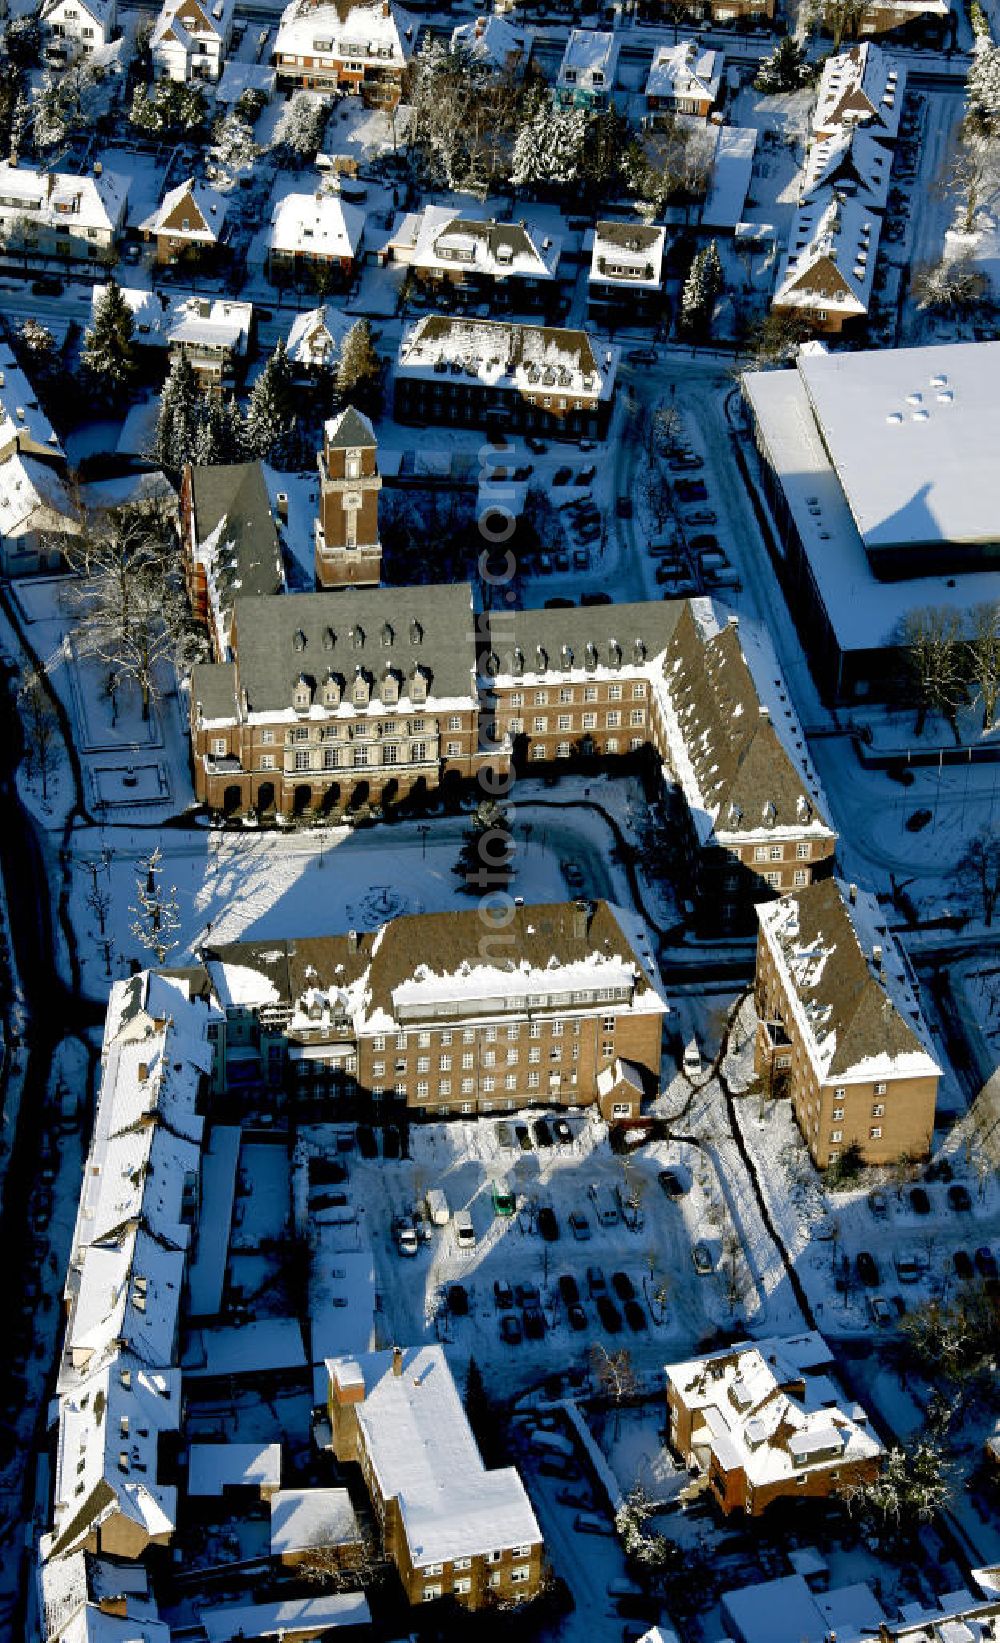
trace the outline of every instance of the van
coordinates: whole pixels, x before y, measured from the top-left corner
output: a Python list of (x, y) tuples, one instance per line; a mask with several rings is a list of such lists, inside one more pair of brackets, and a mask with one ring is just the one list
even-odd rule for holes
[(457, 1245), (461, 1248), (470, 1248), (476, 1246), (476, 1234), (470, 1213), (466, 1210), (457, 1210), (454, 1215), (453, 1220)]
[(492, 1197), (494, 1212), (497, 1217), (504, 1218), (512, 1217), (516, 1210), (516, 1197), (505, 1178), (492, 1183)]
[(609, 1227), (617, 1225), (620, 1219), (618, 1205), (614, 1192), (608, 1187), (592, 1183), (588, 1190), (594, 1206), (595, 1212), (599, 1225), (603, 1227)]
[(427, 1192), (425, 1201), (428, 1218), (434, 1226), (444, 1226), (450, 1221), (450, 1211), (446, 1197), (443, 1191), (439, 1189), (431, 1189)]

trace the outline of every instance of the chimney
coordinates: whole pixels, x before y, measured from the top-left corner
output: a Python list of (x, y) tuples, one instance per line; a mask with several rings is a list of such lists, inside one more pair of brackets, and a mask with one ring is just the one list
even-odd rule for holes
[(138, 1068), (138, 1074), (139, 1080), (142, 1084), (148, 1079), (149, 1073), (149, 1068), (147, 1062), (140, 1062)]
[(759, 717), (765, 721), (770, 721), (770, 713), (768, 707), (763, 704), (759, 704)]
[(355, 929), (350, 929), (347, 934), (347, 939), (348, 951), (353, 954), (358, 951), (358, 933)]
[(883, 956), (883, 947), (879, 944), (874, 944), (872, 951), (872, 958), (876, 974), (880, 976), (882, 972)]
[(588, 929), (590, 909), (588, 902), (584, 900), (579, 900), (574, 904), (573, 921), (573, 938), (581, 941), (586, 939)]
[(854, 907), (857, 903), (858, 889), (857, 884), (853, 882), (849, 884), (848, 893), (849, 904)]
[(399, 1378), (402, 1376), (403, 1368), (403, 1351), (401, 1347), (397, 1345), (392, 1348), (392, 1370), (394, 1377)]
[(737, 628), (739, 625), (739, 616), (736, 614), (730, 614), (727, 619), (727, 626)]

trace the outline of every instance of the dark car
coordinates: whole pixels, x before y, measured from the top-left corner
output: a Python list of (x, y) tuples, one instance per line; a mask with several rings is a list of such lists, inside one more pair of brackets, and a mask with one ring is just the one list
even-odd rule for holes
[(676, 479), (674, 483), (674, 489), (677, 496), (684, 502), (707, 501), (708, 493), (704, 480)]
[(496, 1126), (497, 1140), (500, 1147), (508, 1149), (512, 1148), (514, 1141), (513, 1132), (510, 1124), (505, 1121), (499, 1121)]
[(454, 1316), (467, 1316), (469, 1311), (469, 1303), (468, 1292), (462, 1284), (453, 1284), (448, 1291), (448, 1308)]
[(557, 1241), (560, 1235), (558, 1221), (554, 1211), (551, 1207), (546, 1205), (539, 1209), (537, 1219), (539, 1232), (544, 1240), (548, 1242)]
[(645, 1312), (640, 1302), (634, 1298), (629, 1298), (624, 1303), (624, 1313), (626, 1321), (632, 1331), (637, 1333), (646, 1330), (647, 1322)]
[(912, 832), (918, 832), (924, 829), (932, 820), (932, 813), (930, 809), (920, 808), (915, 811), (907, 818), (905, 823), (906, 829)]
[(562, 1118), (554, 1120), (553, 1129), (554, 1135), (557, 1141), (562, 1145), (570, 1145), (572, 1142), (572, 1131), (567, 1121)]
[(580, 602), (581, 606), (586, 606), (609, 605), (613, 602), (610, 594), (603, 592), (595, 592), (591, 593), (584, 593), (581, 597)]
[(867, 1287), (876, 1288), (880, 1281), (880, 1274), (878, 1264), (873, 1255), (866, 1251), (861, 1251), (856, 1258), (856, 1269), (859, 1280)]
[(567, 484), (572, 476), (572, 470), (567, 466), (563, 466), (555, 471), (553, 478), (553, 484), (557, 486), (563, 486)]
[(513, 1293), (510, 1284), (498, 1279), (494, 1280), (493, 1289), (495, 1304), (498, 1311), (508, 1311), (514, 1306)]
[(356, 1132), (358, 1149), (364, 1159), (374, 1159), (378, 1154), (377, 1144), (374, 1132), (369, 1125), (359, 1125)]
[(60, 279), (49, 276), (44, 276), (33, 281), (31, 287), (32, 294), (42, 296), (59, 296), (63, 294), (64, 286)]
[(998, 1277), (998, 1267), (996, 1259), (991, 1249), (987, 1246), (982, 1246), (976, 1250), (974, 1258), (976, 1269), (983, 1278), (989, 1279)]
[(974, 1268), (972, 1260), (966, 1251), (960, 1249), (953, 1252), (953, 1264), (956, 1275), (962, 1281), (967, 1282), (972, 1280), (974, 1275)]
[(657, 1180), (661, 1189), (668, 1198), (676, 1201), (685, 1195), (687, 1188), (684, 1182), (675, 1170), (667, 1168), (658, 1172)]
[(966, 1187), (958, 1182), (949, 1186), (947, 1194), (949, 1205), (955, 1212), (966, 1212), (971, 1210), (972, 1204), (971, 1197)]
[(500, 1318), (500, 1335), (505, 1344), (513, 1345), (520, 1343), (523, 1337), (522, 1323), (516, 1314), (506, 1314)]
[(608, 1333), (616, 1334), (621, 1331), (622, 1323), (621, 1315), (614, 1303), (605, 1293), (596, 1297), (596, 1306), (601, 1323)]
[(931, 1207), (930, 1197), (924, 1188), (918, 1185), (910, 1189), (910, 1203), (915, 1213), (922, 1216), (929, 1214)]
[(525, 1335), (530, 1340), (543, 1340), (546, 1330), (545, 1318), (541, 1310), (536, 1307), (525, 1309), (523, 1318)]
[(538, 1288), (533, 1284), (517, 1284), (514, 1291), (516, 1303), (520, 1308), (538, 1308), (540, 1304), (540, 1294)]
[(544, 440), (536, 436), (529, 436), (526, 441), (528, 448), (535, 454), (544, 454), (548, 448)]
[(588, 1291), (591, 1298), (607, 1293), (607, 1286), (602, 1270), (596, 1266), (588, 1266), (587, 1271), (587, 1279)]
[(522, 1152), (529, 1152), (533, 1150), (531, 1138), (527, 1125), (523, 1123), (519, 1123), (515, 1125), (515, 1134), (518, 1146)]
[(694, 536), (690, 539), (689, 546), (691, 550), (699, 553), (716, 552), (720, 549), (716, 535), (702, 533)]
[(628, 496), (619, 496), (616, 500), (616, 513), (619, 518), (627, 519), (632, 517), (633, 513), (633, 508), (632, 499)]
[(567, 1306), (579, 1302), (579, 1288), (576, 1278), (570, 1274), (564, 1274), (559, 1277), (558, 1286), (562, 1299)]
[(567, 1318), (572, 1330), (576, 1332), (581, 1332), (587, 1328), (587, 1317), (583, 1306), (578, 1303), (572, 1303), (567, 1308)]
[(532, 1124), (532, 1130), (536, 1146), (540, 1148), (550, 1148), (552, 1144), (552, 1133), (548, 1122), (543, 1118), (539, 1118)]
[(633, 1283), (626, 1272), (620, 1270), (613, 1273), (611, 1282), (615, 1293), (621, 1300), (625, 1301), (634, 1298), (635, 1292)]

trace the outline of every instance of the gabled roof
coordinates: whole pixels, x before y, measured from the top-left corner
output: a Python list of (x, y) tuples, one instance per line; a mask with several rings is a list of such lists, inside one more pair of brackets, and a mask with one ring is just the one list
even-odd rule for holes
[(355, 322), (352, 318), (326, 303), (295, 317), (289, 330), (286, 347), (289, 360), (302, 367), (316, 367), (329, 364), (339, 351), (345, 337)]
[(235, 0), (169, 0), (165, 0), (150, 35), (150, 44), (153, 48), (162, 43), (175, 43), (187, 47), (194, 43), (212, 39), (224, 42), (231, 28)]
[[(116, 0), (72, 0), (78, 9), (91, 18), (102, 30), (106, 30), (110, 25), (116, 9)], [(67, 4), (67, 0), (44, 0), (39, 19), (44, 23)]]
[(365, 414), (358, 411), (355, 407), (349, 405), (325, 423), (324, 436), (327, 446), (331, 448), (353, 448), (377, 445), (376, 436), (371, 422)]
[(869, 210), (883, 211), (887, 201), (892, 163), (892, 152), (863, 128), (842, 128), (830, 136), (813, 138), (803, 171), (800, 188), (800, 199), (804, 202), (812, 200), (832, 186), (843, 197), (849, 196)]
[(856, 318), (867, 314), (871, 298), (881, 223), (880, 217), (853, 198), (842, 196), (834, 189), (824, 189), (800, 206), (793, 221), (788, 248), (779, 270), (774, 300), (775, 307), (834, 310)]
[(220, 238), (226, 211), (226, 201), (222, 195), (193, 178), (189, 178), (167, 192), (154, 212), (139, 224), (141, 231), (159, 234), (169, 233), (171, 237), (188, 240), (192, 243), (215, 244)]
[[(599, 90), (610, 90), (614, 79), (620, 48), (619, 37), (613, 32), (576, 28), (571, 28), (557, 75), (557, 86), (569, 89), (580, 87), (593, 89), (595, 73), (603, 76), (598, 85)], [(567, 70), (574, 78), (567, 78)]]
[(3, 161), (0, 165), (0, 195), (9, 200), (21, 201), (33, 214), (33, 221), (69, 226), (74, 233), (81, 234), (91, 227), (105, 233), (113, 233), (119, 228), (124, 216), (130, 179), (125, 175), (105, 170), (99, 176), (52, 173), (26, 166), (13, 166)]
[(412, 55), (417, 30), (412, 18), (398, 6), (378, 0), (310, 0), (292, 0), (282, 14), (275, 43), (275, 55), (306, 52), (327, 59), (348, 58), (377, 64), (380, 69), (402, 69)]
[(500, 279), (513, 276), (550, 279), (555, 276), (561, 250), (560, 238), (534, 231), (526, 221), (509, 223), (479, 217), (474, 207), (459, 213), (450, 207), (429, 205), (411, 222), (416, 236), (411, 248), (399, 240), (399, 259), (422, 269), (470, 271)]
[(272, 216), (269, 244), (272, 251), (328, 258), (353, 259), (357, 254), (364, 232), (366, 216), (363, 210), (345, 203), (338, 194), (321, 192), (309, 193), (298, 192), (285, 195), (275, 206)]
[(486, 65), (498, 71), (523, 68), (530, 54), (534, 30), (513, 24), (509, 19), (491, 14), (457, 26), (452, 32), (452, 49), (465, 49), (476, 63)]
[(867, 127), (873, 135), (890, 142), (897, 136), (906, 80), (906, 70), (902, 63), (871, 42), (864, 42), (828, 58), (824, 66), (813, 121), (813, 130), (821, 134), (859, 125)]
[(195, 537), (194, 558), (205, 567), (213, 598), (226, 627), (236, 595), (275, 594), (285, 587), (280, 545), (260, 462), (190, 467), (190, 482)]

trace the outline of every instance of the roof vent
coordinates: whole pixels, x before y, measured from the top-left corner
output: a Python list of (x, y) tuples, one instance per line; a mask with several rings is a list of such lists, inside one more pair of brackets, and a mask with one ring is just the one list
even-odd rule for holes
[(913, 412), (912, 419), (914, 422), (923, 423), (929, 421), (929, 412), (923, 409), (918, 409)]
[(325, 627), (322, 638), (323, 648), (329, 650), (333, 650), (335, 643), (335, 635), (331, 627)]
[(293, 646), (297, 652), (304, 651), (307, 642), (305, 632), (301, 629), (297, 629), (293, 637)]
[(897, 411), (892, 411), (886, 417), (886, 423), (893, 425), (901, 425), (903, 422), (903, 416), (901, 412)]

